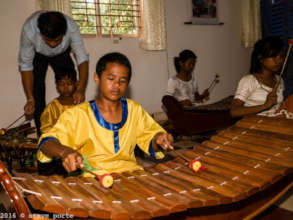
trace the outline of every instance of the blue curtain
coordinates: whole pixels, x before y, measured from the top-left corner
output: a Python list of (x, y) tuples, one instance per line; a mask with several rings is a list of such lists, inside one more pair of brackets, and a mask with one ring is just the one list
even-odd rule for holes
[[(283, 39), (286, 46), (288, 49), (288, 40), (293, 37), (293, 0), (260, 0), (261, 9), (262, 27), (262, 37), (273, 36), (279, 36)], [(293, 55), (292, 50), (288, 59), (286, 68), (283, 74), (283, 78), (285, 85), (285, 90), (284, 94), (285, 98), (293, 93)]]

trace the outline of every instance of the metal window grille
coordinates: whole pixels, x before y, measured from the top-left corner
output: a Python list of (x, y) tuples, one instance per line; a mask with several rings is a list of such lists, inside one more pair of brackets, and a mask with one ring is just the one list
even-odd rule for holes
[(71, 0), (72, 16), (77, 23), (80, 29), (81, 33), (85, 35), (108, 36), (120, 36), (135, 37), (139, 36), (140, 31), (141, 27), (141, 0)]

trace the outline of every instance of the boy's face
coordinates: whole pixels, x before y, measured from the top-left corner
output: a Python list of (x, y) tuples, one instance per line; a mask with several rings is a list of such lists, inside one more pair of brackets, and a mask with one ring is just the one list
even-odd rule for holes
[(54, 48), (58, 46), (62, 42), (64, 35), (61, 35), (56, 38), (52, 39), (53, 38), (49, 38), (44, 35), (42, 35), (42, 38), (44, 41), (49, 47)]
[(107, 99), (111, 101), (118, 101), (125, 94), (129, 81), (128, 76), (129, 78), (129, 69), (125, 66), (118, 63), (106, 63), (106, 68), (102, 74), (100, 78), (97, 74), (94, 74), (94, 79), (96, 83), (99, 87), (99, 95), (102, 97)]
[(64, 78), (60, 80), (56, 83), (58, 92), (59, 92), (60, 96), (65, 97), (71, 97), (75, 91), (76, 85), (76, 83), (74, 81), (67, 77)]

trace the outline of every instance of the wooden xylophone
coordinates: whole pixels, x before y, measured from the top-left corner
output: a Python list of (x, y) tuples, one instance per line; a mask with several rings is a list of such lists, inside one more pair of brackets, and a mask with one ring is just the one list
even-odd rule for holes
[(230, 109), (232, 102), (234, 98), (234, 96), (229, 96), (217, 102), (209, 104), (202, 105), (188, 106), (184, 107), (184, 110), (198, 112), (206, 113), (210, 112), (225, 111), (230, 111)]
[[(194, 173), (188, 166), (187, 162), (179, 158), (147, 168), (143, 171), (128, 172), (114, 175), (115, 179), (112, 189), (104, 189), (94, 178), (86, 178), (51, 176), (34, 176), (30, 174), (17, 174), (13, 178), (16, 188), (21, 189), (31, 207), (36, 210), (40, 210), (49, 213), (69, 214), (78, 218), (127, 219), (148, 219), (162, 216), (175, 215), (177, 219), (189, 216), (195, 216), (199, 219), (211, 218), (222, 219), (250, 219), (261, 212), (275, 201), (293, 185), (293, 120), (281, 118), (272, 118), (257, 116), (248, 116), (239, 121), (233, 126), (220, 132), (209, 140), (202, 143), (184, 152), (184, 156), (190, 159), (200, 160), (205, 169)], [(2, 174), (0, 172), (0, 178), (3, 182)], [(13, 204), (18, 207), (17, 201)]]
[(224, 103), (226, 103), (224, 109), (222, 105), (213, 105), (215, 107), (206, 107), (211, 105), (199, 106), (197, 107), (193, 106), (187, 107), (183, 107), (174, 97), (169, 95), (165, 95), (162, 99), (162, 102), (168, 116), (168, 120), (172, 126), (171, 125), (170, 133), (181, 135), (192, 135), (206, 132), (215, 131), (215, 130), (225, 128), (235, 123), (235, 120), (231, 118), (230, 113), (230, 107), (233, 97), (229, 97), (225, 99)]
[(19, 162), (19, 167), (24, 168), (25, 159), (26, 160), (28, 160), (28, 158), (33, 158), (33, 156), (37, 148), (37, 139), (35, 138), (27, 138), (28, 134), (30, 134), (34, 133), (35, 129), (34, 127), (31, 127), (30, 123), (28, 123), (18, 127), (10, 128), (5, 134), (1, 135), (0, 136), (0, 159), (8, 164), (8, 168), (10, 172), (12, 169), (12, 165), (13, 161), (15, 161)]

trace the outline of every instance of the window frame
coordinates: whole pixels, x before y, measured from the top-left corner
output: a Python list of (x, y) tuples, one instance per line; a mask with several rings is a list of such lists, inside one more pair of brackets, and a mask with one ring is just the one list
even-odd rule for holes
[[(137, 29), (137, 34), (128, 34), (130, 33), (122, 34), (104, 34), (100, 33), (100, 31), (102, 27), (100, 19), (98, 18), (101, 16), (99, 15), (96, 10), (94, 17), (95, 15), (96, 24), (95, 26), (96, 32), (95, 34), (83, 33), (80, 30), (81, 35), (86, 38), (138, 38), (141, 36), (142, 30), (142, 1), (144, 0), (134, 0), (139, 3), (135, 6), (139, 8), (138, 12), (137, 21), (138, 19), (137, 24), (136, 31)], [(72, 7), (72, 2), (75, 3), (87, 3), (86, 0), (85, 0), (82, 2), (81, 2), (77, 0), (70, 0), (70, 2), (72, 17), (74, 21), (78, 24), (78, 21), (73, 18), (74, 13), (72, 13), (73, 12)], [(99, 7), (100, 2), (99, 1), (101, 0), (93, 0), (94, 2), (95, 5), (96, 3)], [(84, 14), (84, 16), (87, 16), (87, 14)], [(80, 29), (82, 28), (78, 25)]]

